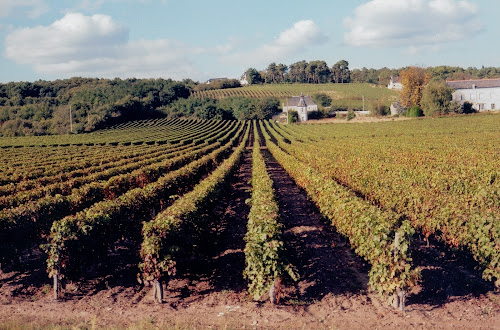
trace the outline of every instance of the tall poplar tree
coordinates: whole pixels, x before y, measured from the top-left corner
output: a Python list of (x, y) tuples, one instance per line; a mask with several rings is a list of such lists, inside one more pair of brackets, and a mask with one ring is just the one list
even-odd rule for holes
[(421, 106), (421, 100), (423, 91), (430, 79), (430, 75), (426, 73), (425, 69), (418, 67), (408, 67), (408, 68), (400, 72), (400, 81), (403, 85), (403, 89), (400, 93), (400, 101), (403, 106), (407, 108), (414, 106)]

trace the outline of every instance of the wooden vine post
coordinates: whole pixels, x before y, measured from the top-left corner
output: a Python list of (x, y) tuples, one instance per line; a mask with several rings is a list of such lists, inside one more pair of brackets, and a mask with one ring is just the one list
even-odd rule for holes
[[(404, 289), (397, 287), (395, 292), (393, 294), (393, 306), (401, 311), (404, 311), (405, 305), (405, 303), (406, 293)], [(393, 252), (394, 256), (395, 260), (399, 251), (399, 246), (401, 238), (401, 234), (400, 232), (396, 232), (395, 236)]]
[(59, 277), (57, 273), (53, 275), (53, 292), (54, 296), (53, 297), (55, 301), (59, 300), (61, 289), (61, 285)]
[(276, 277), (274, 281), (270, 288), (269, 294), (270, 296), (270, 301), (272, 305), (279, 304), (279, 303), (281, 296), (281, 279), (280, 277)]
[(163, 303), (163, 288), (161, 282), (158, 280), (154, 280), (153, 283), (153, 296), (154, 302), (159, 303)]

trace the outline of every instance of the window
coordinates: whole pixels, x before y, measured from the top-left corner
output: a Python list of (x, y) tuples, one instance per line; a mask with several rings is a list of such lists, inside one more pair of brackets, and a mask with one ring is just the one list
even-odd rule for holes
[(496, 108), (495, 109), (495, 105), (493, 102), (491, 105), (491, 110), (495, 110)]
[(485, 104), (483, 103), (479, 103), (478, 106), (478, 110), (484, 110), (485, 106)]
[(474, 94), (470, 94), (470, 100), (475, 100), (475, 95)]

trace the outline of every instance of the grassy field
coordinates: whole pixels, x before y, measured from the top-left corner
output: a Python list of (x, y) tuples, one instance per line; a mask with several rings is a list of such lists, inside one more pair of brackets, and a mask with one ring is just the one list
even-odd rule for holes
[(398, 100), (398, 93), (381, 86), (365, 83), (335, 84), (329, 83), (327, 84), (282, 84), (252, 85), (239, 88), (202, 91), (193, 93), (191, 97), (197, 97), (199, 98), (208, 97), (220, 99), (228, 97), (240, 96), (261, 98), (270, 96), (279, 98), (283, 102), (286, 97), (299, 95), (302, 93), (306, 95), (313, 95), (319, 93), (324, 93), (332, 97), (332, 107), (349, 107), (359, 109), (363, 109), (363, 96), (366, 110), (371, 110), (373, 106), (380, 102), (387, 105)]

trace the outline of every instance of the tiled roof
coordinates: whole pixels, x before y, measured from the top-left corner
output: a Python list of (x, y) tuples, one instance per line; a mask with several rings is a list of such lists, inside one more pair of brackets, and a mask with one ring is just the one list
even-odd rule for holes
[(469, 89), (478, 88), (491, 88), (500, 87), (500, 79), (479, 79), (477, 80), (464, 80), (448, 81), (447, 80), (446, 85), (454, 89)]
[(400, 81), (400, 80), (399, 76), (391, 76), (391, 80), (395, 85), (395, 83), (399, 83)]
[(303, 96), (303, 100), (305, 103), (305, 105), (301, 104), (300, 106), (299, 104), (301, 101), (301, 97), (299, 96), (293, 96), (295, 97), (288, 98), (288, 103), (284, 105), (287, 106), (293, 106), (297, 107), (299, 106), (303, 107), (305, 106), (316, 105), (310, 96)]

